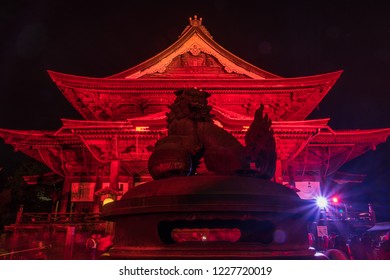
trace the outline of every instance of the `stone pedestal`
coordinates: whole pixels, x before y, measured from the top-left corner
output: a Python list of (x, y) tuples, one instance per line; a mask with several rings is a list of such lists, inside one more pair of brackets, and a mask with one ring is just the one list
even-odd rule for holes
[(158, 180), (146, 183), (128, 191), (121, 200), (103, 206), (103, 215), (105, 219), (116, 222), (114, 245), (108, 254), (110, 259), (290, 259), (313, 259), (315, 252), (309, 248), (307, 226), (310, 211), (316, 207), (307, 201), (301, 200), (295, 192), (279, 184), (257, 178), (234, 176), (205, 175), (205, 176), (180, 177)]

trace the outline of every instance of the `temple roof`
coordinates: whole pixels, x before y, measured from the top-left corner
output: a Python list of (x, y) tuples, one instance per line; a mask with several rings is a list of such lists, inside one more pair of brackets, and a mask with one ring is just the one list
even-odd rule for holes
[(175, 96), (173, 92), (179, 89), (188, 88), (197, 88), (205, 90), (213, 95), (209, 98), (210, 105), (222, 107), (228, 112), (239, 114), (243, 117), (253, 117), (254, 112), (262, 102), (266, 111), (273, 121), (304, 120), (314, 109), (325, 96), (340, 76), (342, 71), (312, 76), (286, 78), (270, 73), (251, 64), (231, 53), (215, 42), (203, 24), (201, 18), (194, 17), (176, 42), (155, 56), (138, 65), (117, 74), (103, 78), (94, 78), (65, 74), (52, 71), (48, 71), (50, 76), (68, 100), (85, 120), (102, 120), (119, 121), (161, 112), (165, 110), (167, 105), (171, 104)]
[(342, 166), (349, 161), (362, 155), (370, 150), (375, 150), (377, 145), (384, 143), (390, 134), (390, 128), (386, 128), (382, 129), (377, 129), (355, 130), (341, 131), (325, 130), (313, 136), (304, 148), (293, 160), (290, 164), (292, 164), (297, 173), (320, 172), (322, 177), (326, 177), (333, 174)]
[(254, 112), (262, 102), (266, 111), (272, 120), (278, 121), (303, 120), (311, 113), (325, 96), (340, 76), (341, 71), (320, 75), (296, 78), (254, 79), (243, 80), (239, 79), (223, 79), (219, 80), (203, 79), (173, 79), (165, 80), (155, 79), (151, 80), (135, 79), (105, 79), (75, 76), (49, 71), (50, 75), (67, 99), (86, 120), (103, 120), (118, 121), (157, 113), (166, 110), (166, 106), (172, 103), (175, 97), (174, 91), (185, 88), (200, 88), (212, 94), (209, 100), (210, 104), (222, 107), (236, 115), (240, 114), (244, 117), (253, 117)]
[[(184, 30), (177, 41), (169, 47), (155, 56), (140, 64), (108, 78), (130, 79), (147, 78), (169, 77), (172, 78), (183, 78), (180, 75), (169, 75), (172, 71), (174, 66), (176, 74), (178, 74), (178, 69), (187, 66), (189, 70), (193, 67), (192, 71), (187, 71), (181, 75), (198, 76), (206, 76), (213, 79), (226, 75), (227, 77), (260, 79), (279, 78), (280, 76), (271, 73), (257, 67), (241, 59), (225, 49), (216, 42), (202, 23), (202, 18), (195, 17), (189, 19), (189, 24)], [(216, 75), (216, 69), (212, 70), (214, 68), (223, 68), (223, 70)], [(180, 63), (175, 60), (180, 60)]]
[[(166, 130), (158, 124), (154, 130), (146, 126), (137, 126), (147, 124), (142, 121), (138, 123), (131, 120), (116, 122), (63, 120), (63, 127), (57, 131), (27, 131), (0, 129), (0, 137), (4, 138), (5, 142), (14, 146), (18, 150), (44, 163), (55, 172), (61, 175), (65, 175), (64, 162), (82, 170), (83, 162), (109, 163), (114, 152), (122, 161), (127, 162), (128, 169), (132, 169), (131, 162), (146, 162), (151, 152), (148, 147), (152, 147), (155, 142), (166, 134)], [(276, 140), (278, 157), (283, 161), (285, 171), (288, 165), (294, 165), (297, 180), (311, 176), (328, 176), (333, 174), (345, 163), (363, 154), (369, 150), (374, 149), (379, 144), (385, 142), (390, 134), (390, 129), (381, 129), (334, 131), (327, 126), (329, 119), (283, 122), (273, 122), (273, 128)], [(239, 140), (244, 141), (245, 129), (231, 131)]]

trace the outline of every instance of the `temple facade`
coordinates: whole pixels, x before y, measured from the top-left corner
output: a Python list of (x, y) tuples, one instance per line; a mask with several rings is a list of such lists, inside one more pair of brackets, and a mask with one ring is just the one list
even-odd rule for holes
[[(341, 75), (342, 71), (302, 77), (285, 78), (261, 69), (241, 59), (215, 42), (199, 17), (189, 18), (189, 23), (176, 42), (166, 49), (144, 62), (120, 73), (104, 78), (84, 77), (49, 71), (49, 75), (60, 91), (84, 119), (80, 120), (62, 119), (63, 125), (56, 131), (27, 131), (0, 129), (0, 136), (17, 150), (43, 163), (64, 179), (58, 210), (59, 214), (84, 211), (99, 214), (104, 200), (108, 198), (119, 199), (127, 190), (151, 179), (146, 164), (156, 141), (167, 135), (166, 120), (167, 105), (173, 103), (175, 90), (190, 88), (202, 89), (210, 93), (209, 99), (215, 124), (227, 130), (243, 143), (245, 133), (253, 119), (255, 110), (262, 104), (271, 120), (277, 147), (277, 167), (274, 181), (299, 190), (298, 194), (305, 199), (312, 198), (320, 192), (322, 186), (336, 178), (337, 172), (342, 165), (385, 142), (390, 133), (390, 129), (349, 130), (337, 131), (328, 126), (329, 119), (307, 120), (308, 116), (328, 93)], [(207, 170), (201, 165), (197, 172), (201, 174)], [(350, 180), (346, 177), (337, 180)]]

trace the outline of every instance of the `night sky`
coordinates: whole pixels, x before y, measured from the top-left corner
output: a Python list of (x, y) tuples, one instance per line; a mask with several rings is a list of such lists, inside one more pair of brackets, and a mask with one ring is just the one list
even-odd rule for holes
[[(241, 58), (265, 70), (284, 77), (310, 76), (340, 70), (345, 70), (336, 84), (308, 119), (331, 117), (330, 126), (334, 129), (390, 128), (390, 3), (383, 1), (230, 1), (223, 0), (197, 1), (113, 1), (33, 0), (29, 1), (1, 0), (0, 9), (0, 128), (58, 130), (61, 125), (60, 118), (82, 119), (67, 101), (48, 76), (46, 69), (70, 74), (95, 77), (105, 77), (132, 67), (162, 51), (175, 41), (188, 23), (188, 16), (198, 15), (217, 43)], [(390, 139), (384, 144), (378, 145), (376, 152), (370, 152), (344, 166), (343, 170), (350, 172), (363, 172), (369, 174), (363, 185), (351, 187), (357, 201), (374, 203), (379, 211), (380, 220), (390, 220)], [(0, 165), (6, 169), (22, 159), (0, 140)]]

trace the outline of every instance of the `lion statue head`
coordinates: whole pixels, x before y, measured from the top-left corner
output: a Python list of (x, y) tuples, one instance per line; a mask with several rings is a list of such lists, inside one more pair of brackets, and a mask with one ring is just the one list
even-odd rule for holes
[(183, 118), (188, 118), (195, 121), (206, 122), (212, 122), (212, 115), (210, 114), (211, 108), (208, 104), (207, 98), (212, 95), (207, 92), (193, 88), (191, 89), (182, 89), (175, 92), (176, 98), (173, 104), (168, 106), (171, 111), (167, 114), (168, 120), (167, 118), (168, 124), (174, 119), (179, 120)]

